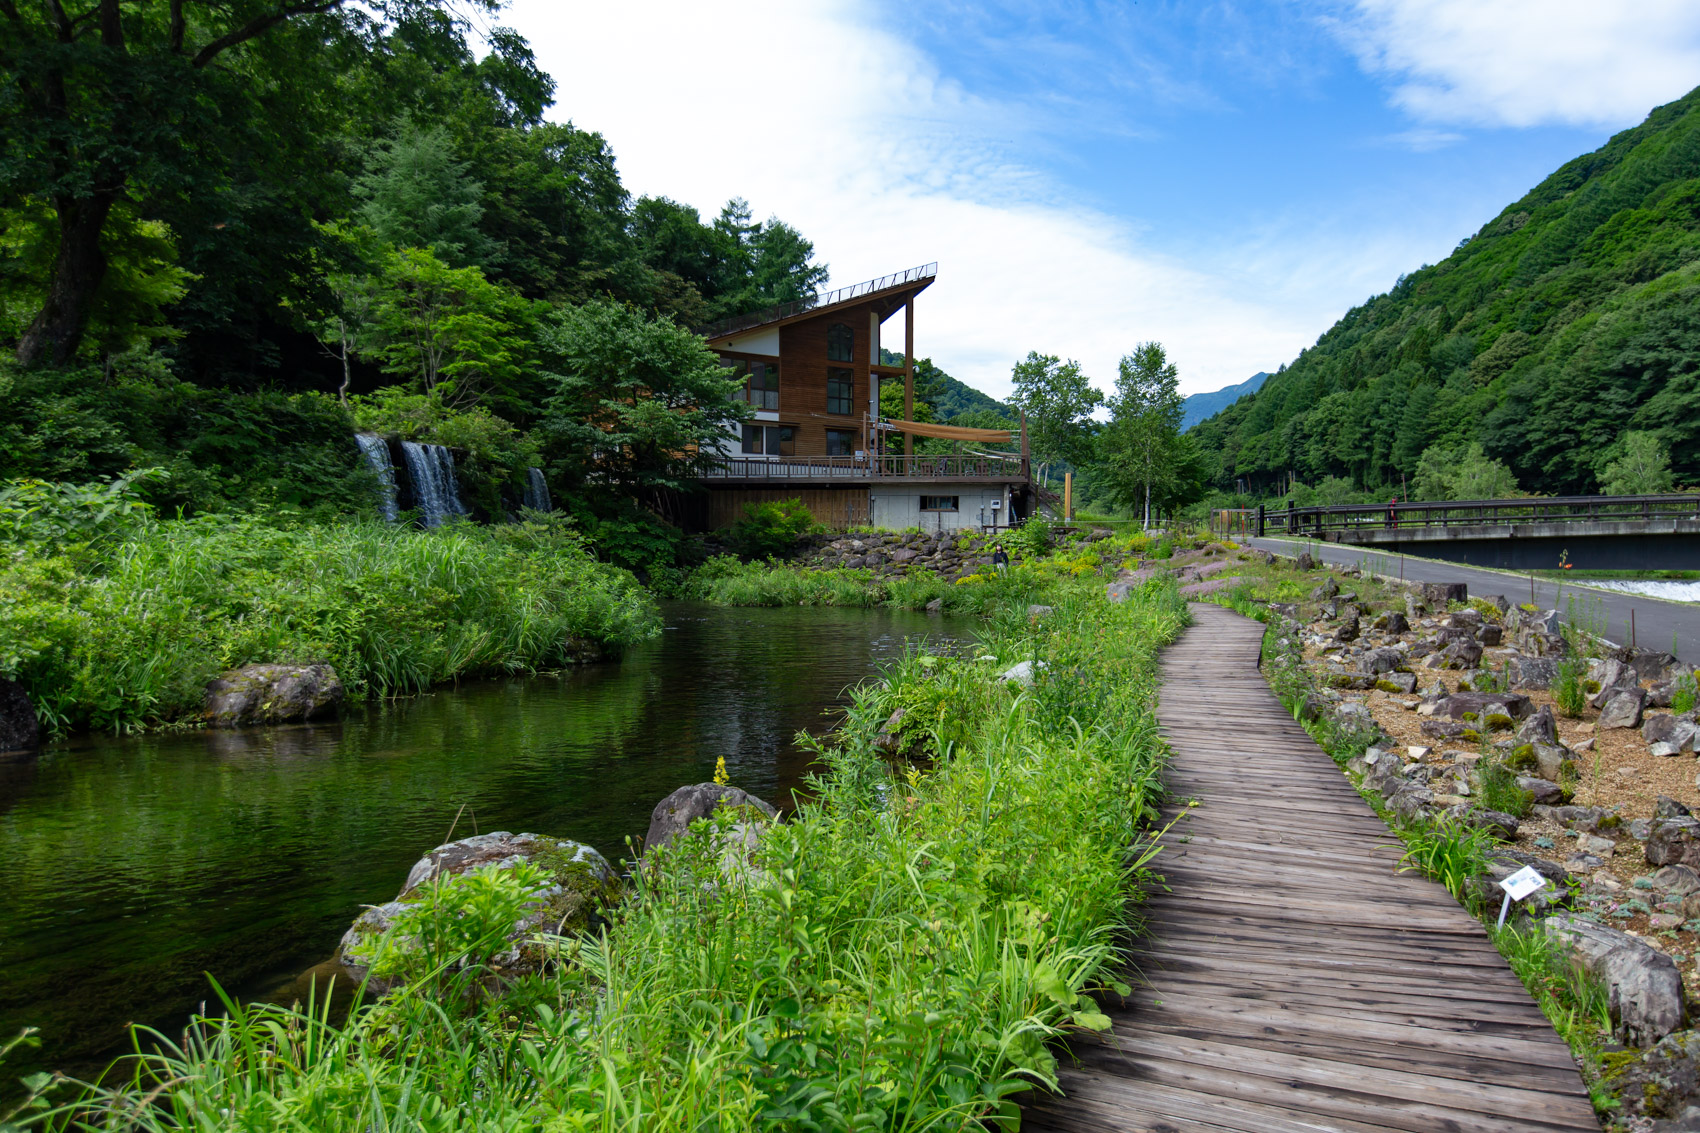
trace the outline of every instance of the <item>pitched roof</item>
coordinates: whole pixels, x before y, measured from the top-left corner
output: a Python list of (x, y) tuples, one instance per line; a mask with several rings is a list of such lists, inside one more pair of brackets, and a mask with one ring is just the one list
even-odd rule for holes
[(937, 273), (937, 266), (935, 262), (825, 293), (813, 295), (754, 312), (724, 319), (700, 328), (699, 332), (711, 342), (760, 327), (787, 322), (800, 317), (818, 315), (834, 307), (865, 300), (886, 293), (905, 291), (916, 292), (928, 286)]

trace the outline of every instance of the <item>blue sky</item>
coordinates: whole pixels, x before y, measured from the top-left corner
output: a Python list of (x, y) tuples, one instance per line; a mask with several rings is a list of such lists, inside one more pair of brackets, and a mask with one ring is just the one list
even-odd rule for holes
[(1031, 348), (1078, 359), (1107, 388), (1120, 354), (1151, 338), (1167, 345), (1187, 392), (1218, 388), (1289, 360), (1351, 307), (1421, 264), (1435, 261), (1555, 168), (1700, 83), (1700, 2), (1539, 0), (1364, 0), (1105, 4), (789, 3), (696, 4), (642, 0), (597, 8), (521, 0), (503, 18), (526, 34), (561, 87), (554, 116), (606, 135), (633, 192), (670, 195), (712, 213), (734, 193), (801, 228), (841, 285), (937, 259), (940, 278), (917, 305), (917, 350), (987, 393), (1006, 394), (1010, 365)]

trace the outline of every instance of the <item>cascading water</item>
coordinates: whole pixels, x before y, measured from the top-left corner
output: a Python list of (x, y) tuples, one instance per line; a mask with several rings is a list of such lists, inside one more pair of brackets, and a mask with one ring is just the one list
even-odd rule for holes
[(395, 472), (387, 442), (376, 434), (361, 433), (356, 435), (357, 444), (365, 460), (379, 479), (381, 487), (380, 510), (386, 521), (393, 522), (398, 518), (397, 491)]
[(528, 481), (522, 497), (523, 506), (530, 509), (545, 512), (552, 511), (552, 503), (547, 484), (541, 468), (528, 468)]
[(469, 514), (459, 497), (452, 453), (446, 447), (403, 441), (402, 447), (416, 504), (425, 527), (436, 527), (451, 517)]

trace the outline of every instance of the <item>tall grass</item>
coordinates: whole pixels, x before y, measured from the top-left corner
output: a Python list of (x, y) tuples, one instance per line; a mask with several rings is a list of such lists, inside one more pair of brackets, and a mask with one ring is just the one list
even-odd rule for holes
[(21, 547), (0, 559), (0, 675), (20, 680), (55, 731), (85, 727), (132, 729), (197, 713), (206, 683), (224, 669), (252, 662), (331, 662), (353, 696), (412, 693), (461, 676), (554, 666), (643, 639), (659, 629), (655, 603), (626, 572), (598, 563), (567, 528), (545, 523), (421, 531), (389, 524), (288, 525), (247, 517), (208, 516), (186, 521), (150, 522), (102, 543), (64, 548)]
[(728, 556), (712, 559), (692, 574), (684, 591), (692, 597), (725, 606), (815, 606), (922, 608), (937, 600), (950, 612), (981, 614), (1036, 600), (1042, 588), (1058, 580), (1095, 574), (1098, 563), (1073, 563), (1058, 559), (1023, 561), (1000, 573), (988, 567), (956, 581), (947, 580), (924, 568), (882, 578), (868, 568), (815, 568), (771, 562), (741, 562)]
[[(769, 828), (745, 868), (727, 868), (713, 837), (685, 839), (635, 875), (635, 889), (603, 936), (555, 942), (560, 960), (550, 972), (493, 991), (475, 966), (444, 965), (482, 992), (464, 995), (421, 981), (335, 1025), (323, 1008), (232, 1007), (48, 1117), (46, 1126), (113, 1129), (530, 1130), (977, 1129), (1013, 1117), (1013, 1094), (1056, 1082), (1048, 1039), (1070, 1029), (1108, 1026), (1092, 996), (1108, 987), (1146, 857), (1128, 849), (1155, 811), (1162, 748), (1153, 713), (1156, 650), (1179, 630), (1185, 615), (1172, 587), (1153, 585), (1114, 607), (1084, 582), (1046, 592), (1058, 610), (1035, 626), (1018, 611), (988, 621), (985, 661), (911, 657), (855, 696), (845, 724), (820, 751), (828, 769), (789, 822)], [(877, 757), (873, 738), (896, 705), (913, 709), (912, 737), (935, 756), (929, 764), (894, 767)], [(1031, 689), (998, 683), (999, 665), (1034, 656), (1046, 663)]]

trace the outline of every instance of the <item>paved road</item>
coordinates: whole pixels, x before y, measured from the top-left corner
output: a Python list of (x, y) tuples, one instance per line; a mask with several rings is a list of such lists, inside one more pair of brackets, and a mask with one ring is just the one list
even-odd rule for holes
[(1252, 539), (1243, 542), (1277, 553), (1292, 555), (1302, 548), (1329, 563), (1361, 565), (1380, 574), (1427, 582), (1464, 581), (1473, 597), (1500, 593), (1515, 603), (1534, 602), (1543, 609), (1557, 608), (1568, 618), (1573, 610), (1580, 619), (1593, 619), (1593, 627), (1613, 642), (1629, 643), (1633, 615), (1635, 643), (1645, 648), (1671, 649), (1674, 637), (1676, 654), (1683, 660), (1700, 663), (1700, 604), (1683, 603), (1565, 583), (1535, 579), (1531, 598), (1530, 576), (1409, 556), (1401, 556), (1333, 544), (1278, 538)]

